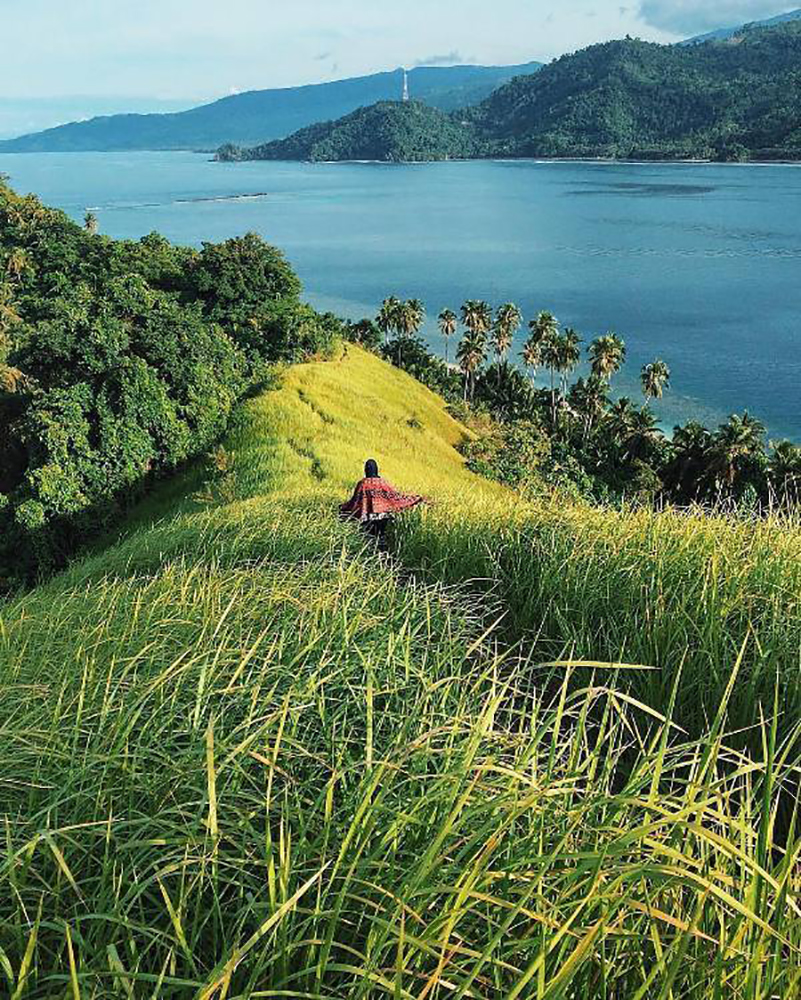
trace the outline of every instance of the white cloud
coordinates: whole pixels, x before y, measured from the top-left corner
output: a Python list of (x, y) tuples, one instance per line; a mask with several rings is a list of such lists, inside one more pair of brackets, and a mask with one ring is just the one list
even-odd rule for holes
[(793, 9), (793, 3), (783, 5), (775, 0), (641, 0), (640, 15), (648, 25), (679, 35), (689, 35), (715, 30), (719, 28), (732, 27), (781, 14)]

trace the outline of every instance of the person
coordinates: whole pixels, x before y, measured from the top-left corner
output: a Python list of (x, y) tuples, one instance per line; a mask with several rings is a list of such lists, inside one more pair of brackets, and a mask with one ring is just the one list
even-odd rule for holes
[(386, 537), (387, 525), (397, 514), (426, 502), (424, 497), (400, 493), (386, 480), (380, 476), (377, 462), (371, 458), (365, 465), (365, 477), (356, 485), (353, 497), (339, 508), (342, 517), (359, 521), (366, 532), (375, 539), (381, 552), (387, 549)]

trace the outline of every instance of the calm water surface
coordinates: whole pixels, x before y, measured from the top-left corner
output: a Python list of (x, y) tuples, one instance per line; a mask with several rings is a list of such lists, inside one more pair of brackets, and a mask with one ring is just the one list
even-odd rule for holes
[[(512, 162), (388, 166), (372, 164), (316, 165), (272, 163), (214, 164), (205, 156), (186, 153), (126, 154), (30, 154), (0, 157), (0, 168), (20, 191), (31, 191), (80, 220), (88, 207), (96, 211), (103, 232), (118, 237), (138, 237), (156, 229), (175, 242), (195, 245), (252, 230), (283, 248), (300, 274), (311, 302), (354, 318), (373, 313), (387, 294), (422, 298), (433, 318), (446, 304), (456, 309), (467, 297), (516, 302), (530, 315), (547, 308), (587, 338), (614, 329), (629, 346), (629, 375), (618, 380), (620, 390), (636, 393), (639, 367), (659, 355), (672, 366), (674, 387), (659, 416), (667, 424), (693, 416), (712, 423), (746, 407), (768, 424), (772, 436), (801, 436), (801, 168), (790, 166), (636, 165)], [(438, 341), (433, 321), (426, 332), (433, 343)]]

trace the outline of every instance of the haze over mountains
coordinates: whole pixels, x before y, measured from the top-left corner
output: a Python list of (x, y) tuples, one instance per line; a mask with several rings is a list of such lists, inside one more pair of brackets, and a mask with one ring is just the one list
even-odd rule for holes
[(801, 8), (797, 10), (766, 19), (752, 22), (748, 25), (741, 25), (718, 29), (683, 41), (680, 45), (687, 45), (702, 44), (706, 42), (716, 40), (720, 41), (734, 38), (741, 34), (744, 27), (770, 27), (801, 19)]
[(747, 160), (801, 159), (801, 21), (791, 21), (771, 28), (746, 27), (734, 43), (728, 40), (683, 47), (627, 39), (593, 46), (557, 60), (534, 75), (516, 77), (473, 108), (450, 114), (418, 104), (384, 103), (355, 112), (337, 121), (311, 126), (286, 139), (243, 150), (225, 147), (218, 154), (221, 159), (351, 160), (367, 158), (390, 161), (483, 157), (548, 157)]
[[(293, 88), (253, 91), (228, 97), (187, 111), (168, 114), (130, 114), (106, 116), (69, 124), (0, 143), (0, 153), (193, 149), (214, 149), (226, 142), (249, 145), (284, 137), (310, 124), (341, 117), (360, 107), (400, 98), (403, 86), (403, 69), (328, 83)], [(448, 110), (479, 103), (497, 88), (518, 75), (535, 73), (542, 65), (535, 62), (521, 65), (496, 67), (470, 66), (420, 67), (409, 72), (411, 94), (433, 107)]]

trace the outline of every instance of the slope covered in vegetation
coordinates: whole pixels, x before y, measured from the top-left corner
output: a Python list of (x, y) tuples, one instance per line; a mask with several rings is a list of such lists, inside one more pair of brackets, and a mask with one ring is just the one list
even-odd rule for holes
[[(369, 158), (393, 160), (455, 157), (563, 157), (755, 159), (801, 159), (799, 64), (801, 60), (801, 22), (793, 21), (770, 28), (747, 27), (736, 39), (682, 47), (648, 43), (629, 38), (593, 46), (554, 61), (536, 74), (518, 76), (475, 107), (445, 115), (418, 115), (411, 143), (404, 132), (393, 132), (389, 125), (398, 116), (413, 114), (382, 103), (349, 117), (246, 152), (225, 149), (224, 158), (346, 159)], [(385, 134), (382, 143), (374, 148), (377, 134)]]
[[(151, 523), (0, 610), (0, 807), (7, 835), (0, 870), (0, 972), (12, 997), (416, 997), (791, 997), (801, 981), (797, 833), (780, 809), (798, 755), (786, 717), (779, 737), (770, 696), (753, 713), (758, 737), (752, 757), (728, 749), (727, 704), (736, 686), (728, 645), (704, 645), (719, 672), (715, 704), (698, 737), (637, 704), (624, 680), (635, 672), (603, 666), (537, 668), (541, 649), (605, 656), (627, 624), (619, 655), (650, 648), (677, 695), (697, 661), (664, 642), (668, 611), (692, 648), (726, 629), (733, 643), (770, 590), (777, 615), (757, 619), (756, 639), (776, 650), (795, 622), (793, 598), (768, 561), (773, 535), (753, 537), (754, 575), (740, 574), (741, 604), (726, 587), (731, 561), (743, 555), (744, 534), (723, 534), (714, 553), (691, 522), (627, 514), (614, 519), (562, 504), (520, 504), (510, 493), (469, 473), (455, 447), (466, 433), (428, 389), (352, 346), (335, 361), (291, 368), (281, 388), (249, 401), (239, 412), (204, 496), (150, 504)], [(333, 513), (370, 453), (399, 487), (428, 492), (437, 505), (405, 523), (397, 551), (427, 565), (428, 584), (381, 560)], [(680, 589), (704, 566), (704, 591), (722, 591), (700, 608)], [(513, 585), (530, 618), (499, 623)], [(503, 553), (520, 553), (492, 590)], [(459, 582), (456, 590), (441, 589), (441, 574)], [(531, 584), (553, 573), (550, 592)], [(513, 631), (533, 625), (518, 644)]]
[(292, 160), (317, 161), (366, 160), (403, 162), (426, 161), (469, 157), (478, 150), (473, 133), (456, 119), (419, 101), (401, 102), (380, 102), (360, 109), (341, 119), (312, 125), (289, 137), (245, 150), (226, 145), (216, 154), (219, 160)]
[(58, 565), (91, 530), (117, 514), (121, 498), (129, 498), (149, 479), (169, 471), (206, 449), (223, 432), (237, 399), (264, 379), (267, 365), (280, 360), (295, 360), (330, 348), (339, 326), (331, 317), (321, 317), (300, 301), (301, 284), (282, 254), (253, 234), (197, 250), (176, 247), (155, 233), (137, 242), (112, 240), (94, 233), (91, 215), (84, 230), (62, 213), (45, 207), (34, 197), (18, 197), (0, 178), (0, 590), (6, 577), (20, 577)]
[[(250, 145), (284, 137), (313, 123), (340, 117), (368, 104), (398, 98), (403, 91), (403, 69), (366, 76), (296, 87), (251, 91), (234, 95), (184, 111), (162, 114), (115, 114), (74, 122), (39, 132), (0, 142), (0, 153), (20, 152), (213, 149), (226, 141)], [(534, 62), (521, 65), (497, 67), (473, 66), (420, 66), (409, 71), (410, 88), (414, 97), (433, 107), (449, 110), (479, 103), (495, 89), (519, 74), (536, 72), (542, 64)]]

